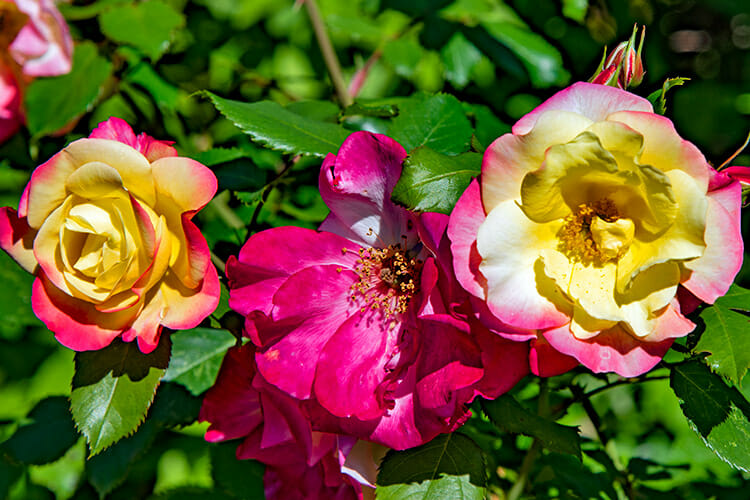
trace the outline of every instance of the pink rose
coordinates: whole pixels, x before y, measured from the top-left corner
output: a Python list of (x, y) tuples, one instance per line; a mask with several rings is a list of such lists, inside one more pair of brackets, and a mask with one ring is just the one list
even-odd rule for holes
[(246, 316), (245, 332), (259, 349), (255, 356), (259, 371), (267, 381), (300, 401), (312, 401), (310, 412), (315, 429), (352, 435), (398, 449), (420, 445), (440, 433), (455, 430), (469, 415), (467, 404), (479, 393), (493, 398), (510, 388), (527, 373), (527, 345), (504, 341), (466, 315), (467, 296), (453, 278), (446, 231), (447, 217), (441, 214), (415, 214), (389, 201), (406, 154), (402, 146), (386, 136), (357, 132), (348, 137), (336, 156), (329, 154), (321, 168), (319, 183), (322, 197), (332, 212), (317, 231), (293, 227), (276, 228), (254, 234), (242, 248), (237, 259), (227, 261), (231, 308)]
[(346, 459), (357, 439), (312, 430), (309, 421), (302, 411), (299, 402), (270, 384), (257, 372), (254, 360), (255, 348), (249, 344), (230, 349), (226, 355), (215, 384), (205, 395), (199, 418), (211, 424), (205, 436), (206, 441), (214, 442), (240, 438), (242, 441), (237, 450), (237, 459), (256, 459), (267, 465), (264, 479), (266, 498), (270, 500), (323, 500), (334, 499), (341, 500), (362, 498), (362, 488), (358, 482), (344, 472)]
[(516, 123), (511, 133), (498, 138), (485, 152), (480, 181), (472, 183), (454, 208), (448, 229), (458, 281), (473, 295), (478, 317), (501, 336), (521, 340), (532, 339), (531, 362), (533, 372), (547, 376), (568, 370), (578, 361), (596, 372), (615, 372), (624, 376), (634, 376), (650, 370), (663, 356), (675, 338), (688, 334), (696, 326), (682, 314), (693, 309), (698, 299), (710, 304), (727, 291), (742, 263), (743, 248), (740, 230), (740, 184), (714, 170), (695, 146), (679, 137), (669, 119), (653, 113), (649, 101), (619, 89), (595, 84), (579, 83), (559, 92)]
[(67, 25), (52, 0), (0, 0), (0, 25), (2, 29), (0, 36), (0, 143), (14, 134), (25, 121), (22, 105), (23, 88), (36, 76), (55, 76), (70, 72), (73, 44)]
[(54, 0), (0, 0), (1, 3), (13, 3), (21, 13), (27, 15), (28, 19), (8, 47), (9, 52), (13, 60), (21, 66), (23, 74), (29, 76), (57, 76), (70, 72), (73, 44), (67, 24), (55, 5)]
[(0, 144), (17, 132), (23, 121), (23, 115), (21, 109), (21, 93), (14, 75), (10, 68), (6, 66), (0, 60)]
[(206, 241), (191, 219), (212, 197), (218, 187), (213, 173), (196, 161), (178, 156), (169, 143), (158, 141), (144, 134), (136, 136), (124, 120), (112, 118), (97, 127), (88, 138), (74, 141), (34, 171), (20, 201), (18, 212), (8, 207), (0, 208), (0, 246), (23, 267), (36, 275), (32, 295), (32, 306), (36, 314), (65, 346), (78, 351), (100, 349), (119, 336), (125, 341), (137, 339), (140, 350), (147, 354), (157, 346), (162, 325), (174, 329), (193, 328), (215, 309), (219, 296), (219, 284)]

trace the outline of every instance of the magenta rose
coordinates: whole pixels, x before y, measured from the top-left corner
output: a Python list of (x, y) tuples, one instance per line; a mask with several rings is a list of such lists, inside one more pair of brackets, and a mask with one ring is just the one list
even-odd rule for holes
[(215, 384), (205, 395), (199, 418), (211, 424), (205, 436), (206, 441), (214, 442), (235, 439), (243, 439), (237, 450), (237, 459), (257, 459), (266, 465), (264, 481), (267, 500), (326, 500), (330, 499), (343, 500), (362, 498), (362, 486), (344, 471), (347, 457), (355, 444), (355, 438), (313, 431), (309, 421), (300, 409), (300, 402), (270, 384), (257, 372), (254, 359), (255, 347), (249, 344), (228, 350)]
[(20, 200), (18, 212), (8, 207), (0, 208), (0, 246), (23, 267), (36, 275), (32, 293), (32, 309), (63, 345), (78, 351), (101, 349), (118, 337), (125, 341), (137, 339), (140, 350), (147, 354), (157, 346), (162, 326), (174, 329), (194, 328), (216, 308), (219, 296), (219, 284), (206, 241), (191, 219), (214, 195), (218, 183), (212, 172), (196, 161), (178, 156), (174, 147), (143, 134), (136, 136), (128, 124), (116, 117), (97, 126), (90, 136), (73, 142), (35, 170)]
[(386, 136), (357, 131), (344, 142), (337, 155), (329, 154), (320, 170), (320, 191), (331, 212), (318, 232), (295, 227), (276, 228), (254, 234), (242, 248), (237, 259), (227, 261), (231, 307), (246, 316), (245, 333), (259, 349), (255, 356), (259, 371), (269, 383), (308, 405), (315, 429), (348, 434), (398, 449), (416, 446), (461, 425), (469, 415), (467, 404), (479, 393), (493, 398), (512, 387), (527, 371), (527, 345), (503, 340), (466, 315), (467, 296), (453, 279), (446, 229), (447, 217), (441, 214), (416, 214), (393, 204), (390, 199), (406, 154), (402, 146)]
[(675, 339), (692, 331), (695, 325), (683, 315), (701, 301), (711, 303), (727, 291), (742, 263), (743, 247), (740, 229), (740, 184), (714, 170), (695, 146), (679, 137), (669, 119), (654, 113), (649, 101), (619, 89), (596, 84), (578, 83), (554, 95), (514, 125), (512, 132), (497, 139), (485, 152), (480, 180), (473, 182), (459, 200), (451, 216), (448, 233), (451, 240), (457, 278), (472, 295), (477, 316), (497, 334), (509, 338), (532, 341), (530, 364), (536, 374), (551, 375), (566, 371), (579, 362), (596, 372), (615, 372), (626, 377), (644, 373), (658, 363)]

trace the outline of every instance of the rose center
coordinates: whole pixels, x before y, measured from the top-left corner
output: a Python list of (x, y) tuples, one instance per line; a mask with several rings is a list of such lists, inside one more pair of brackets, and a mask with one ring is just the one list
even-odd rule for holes
[(401, 244), (394, 244), (382, 249), (372, 248), (359, 250), (359, 254), (354, 271), (358, 274), (359, 278), (351, 287), (351, 301), (360, 301), (363, 313), (366, 309), (383, 310), (386, 317), (405, 312), (411, 299), (418, 290), (423, 262), (409, 254)]
[(575, 212), (567, 216), (558, 234), (558, 249), (574, 260), (587, 264), (602, 264), (619, 259), (629, 248), (634, 236), (634, 225), (631, 219), (621, 217), (615, 204), (607, 197), (594, 202), (579, 205)]

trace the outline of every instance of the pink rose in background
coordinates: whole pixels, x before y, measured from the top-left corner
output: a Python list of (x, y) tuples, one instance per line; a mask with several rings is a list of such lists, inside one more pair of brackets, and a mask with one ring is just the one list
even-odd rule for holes
[(23, 116), (21, 110), (21, 96), (19, 88), (14, 75), (10, 68), (4, 65), (0, 61), (0, 143), (4, 141), (17, 132), (23, 121)]
[(15, 3), (19, 11), (27, 15), (28, 20), (8, 47), (13, 60), (21, 66), (23, 74), (29, 76), (55, 76), (70, 72), (73, 44), (67, 24), (57, 8), (53, 0), (2, 0), (6, 3)]
[(669, 119), (653, 113), (650, 102), (627, 92), (598, 84), (578, 83), (554, 95), (514, 125), (512, 132), (497, 139), (485, 152), (480, 182), (473, 182), (460, 199), (451, 216), (448, 233), (451, 240), (457, 279), (473, 295), (478, 317), (502, 337), (532, 341), (531, 370), (544, 376), (564, 372), (579, 362), (596, 372), (615, 372), (624, 376), (635, 376), (651, 369), (663, 356), (675, 338), (688, 334), (696, 326), (683, 315), (701, 301), (711, 303), (727, 291), (742, 263), (743, 248), (740, 230), (740, 184), (712, 168), (695, 146), (679, 137)]
[(216, 308), (219, 296), (219, 282), (206, 241), (191, 219), (196, 212), (212, 199), (217, 187), (217, 180), (211, 171), (196, 161), (178, 156), (174, 147), (143, 134), (136, 136), (128, 124), (117, 118), (112, 118), (97, 127), (88, 138), (74, 141), (34, 171), (19, 204), (18, 212), (8, 207), (0, 208), (0, 246), (23, 267), (36, 275), (32, 295), (32, 309), (63, 345), (78, 351), (101, 349), (118, 337), (125, 341), (137, 339), (140, 350), (148, 354), (158, 345), (162, 325), (176, 330), (195, 327)]
[(330, 153), (320, 169), (320, 194), (332, 212), (317, 231), (294, 227), (275, 228), (252, 235), (237, 257), (227, 261), (231, 307), (246, 316), (245, 333), (259, 349), (255, 356), (259, 373), (271, 384), (304, 403), (316, 430), (348, 434), (398, 449), (413, 447), (460, 426), (470, 414), (466, 405), (479, 393), (493, 398), (511, 387), (527, 373), (527, 346), (496, 337), (466, 314), (466, 295), (454, 280), (446, 235), (447, 216), (440, 214), (415, 214), (389, 201), (406, 154), (401, 146), (386, 136), (357, 131), (346, 140), (336, 156)]
[(264, 479), (266, 498), (270, 500), (326, 500), (330, 499), (343, 500), (362, 498), (362, 485), (342, 471), (348, 454), (352, 451), (356, 438), (312, 431), (309, 421), (301, 411), (299, 402), (267, 382), (257, 371), (254, 360), (255, 348), (249, 344), (228, 350), (215, 385), (205, 394), (199, 420), (211, 423), (205, 437), (207, 441), (214, 442), (242, 438), (237, 450), (237, 459), (256, 459), (267, 465)]
[(56, 76), (68, 73), (71, 69), (73, 45), (68, 26), (52, 0), (0, 0), (0, 21), (3, 31), (0, 35), (0, 143), (13, 135), (24, 122), (22, 103), (23, 90), (35, 77), (46, 76)]

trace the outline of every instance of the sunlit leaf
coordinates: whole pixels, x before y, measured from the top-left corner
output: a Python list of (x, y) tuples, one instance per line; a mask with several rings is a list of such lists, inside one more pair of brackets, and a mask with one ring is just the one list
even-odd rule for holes
[(254, 140), (273, 149), (293, 154), (301, 154), (322, 157), (331, 152), (335, 153), (349, 134), (344, 128), (334, 124), (306, 118), (283, 108), (275, 102), (267, 101), (248, 103), (224, 99), (209, 92), (202, 92), (202, 95), (209, 97), (219, 111)]
[(464, 152), (468, 149), (472, 133), (471, 124), (466, 116), (460, 103), (455, 97), (445, 94), (432, 95), (417, 94), (409, 99), (405, 100), (399, 104), (399, 115), (393, 119), (387, 133), (399, 142), (408, 151), (421, 146), (427, 146), (439, 153), (456, 154)]
[(196, 328), (175, 333), (171, 336), (172, 344), (172, 354), (169, 366), (164, 376), (164, 381), (174, 381), (186, 387), (192, 394), (197, 395), (205, 391), (214, 383), (224, 356), (228, 348), (234, 345), (236, 340), (232, 334), (224, 330), (204, 328)]
[(76, 369), (71, 396), (71, 411), (78, 430), (86, 437), (91, 454), (95, 455), (120, 439), (133, 433), (143, 421), (152, 402), (159, 383), (168, 365), (170, 349), (168, 337), (163, 336), (156, 350), (147, 355), (140, 352), (135, 342), (125, 343), (116, 339), (111, 345), (103, 349), (76, 353), (75, 362)]
[(40, 78), (33, 81), (26, 90), (25, 101), (27, 125), (33, 136), (45, 135), (60, 130), (81, 114), (90, 109), (100, 94), (101, 88), (109, 77), (112, 69), (112, 64), (99, 55), (95, 45), (88, 41), (76, 45), (71, 72), (65, 75), (49, 78)]
[(427, 147), (421, 147), (412, 151), (404, 162), (402, 174), (392, 193), (392, 199), (412, 210), (436, 212), (450, 214), (456, 202), (473, 178), (480, 174), (481, 169), (482, 155), (478, 153), (465, 153), (455, 156), (449, 156), (434, 151)]
[(167, 3), (157, 0), (149, 0), (149, 1), (119, 5), (105, 11), (98, 16), (102, 32), (109, 38), (114, 41), (131, 45), (139, 49), (153, 61), (157, 61), (168, 48), (175, 30), (185, 24), (184, 16), (175, 10)]
[(693, 351), (711, 353), (707, 360), (713, 371), (725, 377), (736, 385), (740, 384), (750, 365), (750, 318), (734, 310), (750, 312), (750, 291), (733, 284), (729, 291), (725, 296), (718, 299), (714, 305), (706, 308), (700, 315), (705, 324), (705, 329)]
[(697, 431), (709, 448), (721, 458), (736, 468), (746, 471), (750, 471), (750, 404), (736, 389), (728, 387), (720, 377), (712, 372), (700, 359), (693, 359), (672, 367), (670, 375), (670, 385), (681, 402), (680, 406), (692, 427)]

